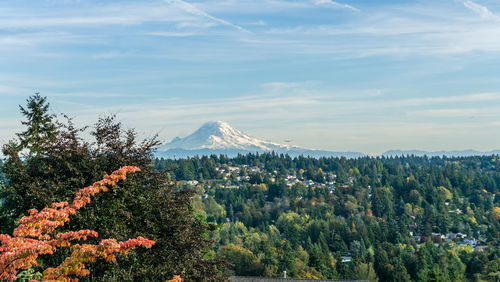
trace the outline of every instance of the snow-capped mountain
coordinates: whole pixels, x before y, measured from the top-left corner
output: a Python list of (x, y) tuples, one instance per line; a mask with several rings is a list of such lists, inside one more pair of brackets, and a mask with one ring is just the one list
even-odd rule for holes
[(290, 148), (290, 146), (281, 145), (276, 143), (263, 141), (252, 137), (234, 128), (227, 123), (222, 121), (216, 121), (214, 122), (208, 122), (202, 125), (200, 128), (190, 135), (184, 138), (177, 137), (169, 143), (165, 145), (162, 149), (180, 149), (189, 150), (212, 149), (214, 150), (235, 149), (247, 151), (261, 151), (286, 150)]
[(294, 146), (278, 144), (273, 142), (265, 141), (252, 137), (222, 121), (217, 121), (205, 123), (193, 133), (183, 138), (177, 137), (170, 142), (160, 147), (156, 155), (162, 157), (182, 157), (199, 155), (222, 154), (233, 156), (239, 153), (260, 152), (269, 152), (284, 153), (295, 156), (300, 155), (307, 155), (316, 157), (323, 156), (335, 156), (358, 157), (363, 156), (363, 154), (350, 152), (341, 153), (306, 149)]

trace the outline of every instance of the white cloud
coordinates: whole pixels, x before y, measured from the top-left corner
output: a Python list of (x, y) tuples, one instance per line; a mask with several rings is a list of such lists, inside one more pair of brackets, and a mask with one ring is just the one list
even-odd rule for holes
[(245, 24), (247, 25), (254, 26), (265, 26), (268, 24), (265, 21), (261, 20), (258, 20), (256, 21), (251, 22)]
[(167, 5), (163, 2), (137, 1), (139, 2), (97, 4), (93, 5), (78, 4), (72, 5), (70, 9), (66, 6), (45, 6), (33, 8), (28, 7), (20, 8), (10, 8), (8, 12), (2, 11), (2, 14), (10, 15), (0, 18), (0, 27), (7, 29), (31, 28), (35, 29), (46, 28), (63, 28), (65, 29), (79, 27), (100, 27), (108, 25), (139, 25), (145, 23), (155, 22), (160, 23), (173, 23), (185, 21), (194, 21), (200, 18), (200, 14), (196, 15), (188, 13), (179, 7), (172, 5)]
[(112, 59), (130, 57), (134, 52), (129, 51), (125, 52), (117, 50), (113, 50), (111, 51), (105, 52), (96, 54), (91, 56), (91, 58), (96, 59)]
[[(386, 6), (381, 9), (374, 10), (359, 17), (353, 15), (354, 19), (335, 24), (328, 23), (312, 25), (282, 26), (272, 26), (265, 31), (268, 41), (276, 42), (277, 49), (304, 54), (333, 54), (340, 58), (361, 58), (375, 56), (381, 56), (400, 55), (404, 56), (417, 55), (429, 55), (440, 56), (465, 54), (475, 52), (500, 52), (500, 29), (497, 22), (478, 20), (474, 16), (464, 12), (455, 2), (441, 5), (439, 1), (432, 1), (433, 5), (425, 6), (418, 4), (414, 5)], [(466, 2), (467, 5), (491, 19), (499, 17), (490, 12), (487, 8)], [(260, 41), (265, 42), (264, 37), (260, 37)], [(286, 43), (295, 40), (295, 44)], [(283, 40), (283, 44), (279, 44), (279, 40)]]
[(28, 95), (32, 94), (32, 91), (30, 91), (25, 88), (15, 86), (7, 85), (0, 84), (0, 96), (5, 95), (10, 95), (21, 96)]
[(307, 92), (311, 93), (312, 89), (317, 83), (313, 81), (297, 82), (282, 82), (278, 81), (276, 82), (270, 82), (264, 83), (260, 85), (264, 90), (270, 93), (284, 93), (288, 95), (295, 93), (300, 93)]
[(429, 118), (427, 117), (444, 118), (470, 118), (468, 119), (491, 117), (496, 117), (500, 111), (500, 107), (483, 107), (481, 108), (454, 108), (432, 109), (428, 109), (408, 112), (408, 115), (414, 117), (422, 117)]
[(145, 34), (149, 35), (165, 37), (188, 37), (192, 36), (197, 35), (196, 33), (192, 32), (171, 32), (165, 31), (167, 32), (163, 32), (159, 31), (161, 32), (148, 32)]
[(88, 42), (91, 37), (89, 36), (82, 36), (73, 34), (66, 32), (22, 32), (18, 33), (3, 35), (0, 34), (0, 48), (4, 48), (13, 47), (17, 48), (20, 47), (38, 47), (42, 44), (47, 43), (79, 43)]
[[(291, 1), (265, 0), (248, 1), (222, 0), (213, 2), (199, 1), (194, 4), (179, 0), (164, 0), (164, 1), (141, 3), (117, 3), (92, 6), (83, 6), (81, 10), (63, 8), (52, 11), (47, 9), (34, 12), (30, 10), (12, 10), (12, 16), (0, 19), (0, 26), (14, 30), (18, 33), (0, 35), (0, 49), (21, 46), (38, 46), (39, 41), (62, 45), (77, 44), (100, 44), (111, 45), (113, 41), (112, 31), (106, 25), (118, 26), (139, 25), (152, 22), (159, 25), (152, 31), (141, 30), (138, 34), (162, 37), (186, 37), (203, 34), (211, 41), (210, 35), (220, 36), (225, 39), (234, 40), (235, 33), (231, 30), (209, 29), (218, 26), (223, 26), (246, 32), (238, 34), (238, 48), (229, 48), (234, 52), (225, 52), (221, 59), (238, 52), (244, 52), (249, 45), (259, 48), (258, 52), (248, 52), (255, 56), (262, 56), (270, 54), (313, 54), (317, 55), (334, 54), (338, 58), (361, 58), (373, 56), (400, 55), (408, 56), (416, 54), (431, 55), (463, 54), (476, 51), (493, 52), (500, 52), (500, 30), (496, 23), (474, 20), (463, 11), (462, 5), (489, 19), (499, 18), (487, 8), (471, 1), (460, 2), (451, 9), (436, 4), (431, 6), (385, 5), (383, 9), (373, 10), (361, 17), (357, 14), (351, 14), (353, 20), (347, 20), (337, 24), (326, 22), (298, 26), (277, 24), (266, 17), (279, 11), (286, 21), (286, 16), (318, 6), (352, 10), (356, 8), (344, 3), (328, 0)], [(249, 32), (243, 27), (214, 14), (256, 16), (252, 19), (245, 18), (246, 25), (253, 26), (255, 30)], [(229, 45), (214, 44), (209, 46), (215, 52)], [(41, 35), (32, 32), (26, 35), (22, 33), (25, 28), (30, 31), (39, 30)], [(247, 54), (235, 54), (235, 59), (248, 58)], [(126, 36), (138, 36), (134, 32)], [(92, 32), (80, 28), (89, 28)], [(159, 50), (158, 54), (167, 54)], [(156, 55), (148, 52), (149, 56)]]
[(288, 13), (292, 11), (298, 11), (309, 8), (311, 7), (313, 3), (309, 1), (271, 0), (220, 0), (216, 1), (209, 1), (197, 2), (196, 5), (201, 9), (213, 13), (235, 14), (240, 13), (265, 15), (275, 13)]
[(250, 32), (249, 31), (238, 25), (232, 23), (226, 20), (213, 16), (198, 8), (194, 5), (190, 3), (180, 0), (165, 0), (167, 3), (172, 4), (191, 14), (205, 18), (223, 25), (232, 27), (241, 31), (248, 32)]
[(488, 102), (495, 101), (500, 101), (500, 92), (496, 92), (494, 93), (477, 93), (465, 95), (447, 96), (416, 98), (402, 100), (402, 102), (412, 106), (419, 105), (445, 104), (468, 103)]
[(141, 22), (139, 18), (128, 16), (123, 17), (123, 16), (105, 16), (101, 17), (36, 17), (20, 20), (4, 19), (0, 20), (0, 26), (9, 28), (32, 27), (41, 27), (60, 26), (83, 25), (124, 25), (137, 24)]
[(359, 12), (360, 10), (350, 5), (337, 2), (330, 0), (314, 0), (314, 4), (320, 6), (328, 7), (338, 9), (345, 9), (354, 11)]
[(469, 0), (464, 2), (464, 6), (474, 12), (480, 15), (481, 18), (489, 20), (493, 20), (497, 21), (500, 20), (500, 17), (491, 12), (487, 7), (483, 6), (472, 1)]

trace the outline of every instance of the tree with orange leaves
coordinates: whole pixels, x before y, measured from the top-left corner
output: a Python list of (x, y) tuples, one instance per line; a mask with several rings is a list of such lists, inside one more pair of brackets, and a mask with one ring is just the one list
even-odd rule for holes
[[(127, 165), (141, 167), (140, 175), (118, 184), (121, 188), (95, 195), (95, 199), (70, 217), (71, 221), (55, 230), (60, 233), (88, 229), (98, 232), (100, 237), (126, 241), (130, 238), (145, 237), (156, 242), (152, 249), (137, 248), (126, 256), (117, 257), (116, 263), (95, 263), (85, 265), (90, 274), (79, 279), (85, 281), (119, 280), (124, 281), (164, 281), (177, 274), (188, 280), (222, 281), (223, 277), (219, 270), (222, 264), (218, 259), (206, 255), (213, 243), (206, 235), (214, 227), (195, 216), (191, 199), (196, 196), (195, 191), (174, 188), (170, 183), (170, 173), (155, 168), (154, 149), (161, 142), (154, 136), (140, 140), (133, 129), (125, 129), (115, 115), (101, 117), (92, 125), (79, 128), (74, 125), (70, 117), (65, 116), (63, 121), (54, 116), (57, 136), (44, 143), (39, 152), (35, 152), (19, 138), (4, 145), (2, 150), (4, 157), (0, 170), (5, 183), (0, 189), (0, 233), (9, 234), (17, 227), (17, 223), (31, 207), (41, 211), (45, 207), (52, 207), (52, 203), (65, 201), (70, 204), (53, 208), (59, 211), (73, 205), (76, 188), (88, 186), (105, 173)], [(55, 253), (37, 256), (38, 264), (20, 272), (16, 275), (24, 280), (41, 279), (41, 272), (48, 266), (58, 265), (69, 256), (69, 248), (58, 248)], [(92, 244), (99, 244), (98, 240), (90, 234), (79, 234), (87, 236)], [(25, 125), (29, 129), (31, 121), (27, 115)], [(42, 111), (48, 111), (48, 107), (43, 107)], [(105, 260), (99, 256), (99, 262)]]
[(85, 267), (85, 263), (92, 262), (97, 258), (103, 258), (107, 261), (115, 261), (115, 254), (127, 254), (130, 250), (140, 246), (150, 249), (156, 242), (140, 237), (121, 242), (111, 239), (101, 240), (98, 245), (72, 243), (72, 241), (85, 240), (89, 237), (98, 238), (97, 232), (90, 230), (84, 230), (57, 233), (56, 229), (69, 221), (69, 217), (91, 201), (91, 197), (98, 193), (107, 191), (109, 186), (113, 186), (120, 180), (126, 179), (126, 174), (141, 171), (137, 166), (124, 166), (91, 185), (78, 191), (72, 203), (63, 202), (53, 203), (51, 207), (46, 207), (40, 211), (31, 208), (28, 216), (25, 216), (18, 221), (18, 226), (14, 231), (12, 236), (0, 233), (0, 280), (15, 280), (17, 272), (21, 269), (26, 269), (32, 265), (36, 265), (38, 255), (53, 254), (59, 247), (71, 247), (72, 253), (60, 265), (54, 268), (48, 268), (44, 271), (42, 280), (65, 281), (77, 281), (78, 279), (71, 279), (70, 276), (87, 276), (89, 272)]

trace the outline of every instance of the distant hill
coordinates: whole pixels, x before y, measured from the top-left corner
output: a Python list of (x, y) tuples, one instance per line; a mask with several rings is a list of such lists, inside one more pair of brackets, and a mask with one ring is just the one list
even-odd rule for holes
[(382, 156), (390, 157), (399, 156), (415, 155), (416, 156), (443, 157), (441, 156), (454, 157), (480, 156), (489, 155), (494, 155), (500, 154), (500, 150), (496, 150), (492, 151), (484, 152), (473, 150), (468, 150), (438, 151), (432, 151), (434, 152), (419, 150), (391, 150), (383, 153)]
[(354, 158), (365, 156), (363, 153), (355, 152), (337, 152), (307, 149), (295, 146), (281, 144), (273, 142), (261, 140), (250, 136), (245, 133), (234, 128), (227, 123), (222, 121), (216, 121), (214, 122), (208, 122), (204, 124), (197, 130), (184, 138), (176, 137), (171, 142), (159, 147), (156, 153), (157, 157), (172, 158), (184, 158), (189, 156), (219, 154), (229, 155), (230, 157), (239, 154), (272, 152), (288, 154), (293, 157), (301, 155), (315, 157), (321, 157), (326, 156)]

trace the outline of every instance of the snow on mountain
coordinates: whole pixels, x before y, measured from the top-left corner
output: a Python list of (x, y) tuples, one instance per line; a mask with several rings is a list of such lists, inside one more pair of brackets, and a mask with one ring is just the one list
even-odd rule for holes
[[(339, 157), (356, 158), (366, 156), (365, 154), (357, 152), (337, 152), (307, 149), (295, 146), (284, 145), (269, 141), (265, 141), (252, 137), (222, 121), (206, 122), (197, 130), (193, 133), (183, 138), (178, 137), (174, 138), (171, 142), (159, 147), (156, 153), (157, 157), (178, 158), (215, 154), (216, 155), (223, 154), (231, 157), (240, 154), (260, 152), (273, 152), (287, 154), (293, 157), (301, 155), (315, 157)], [(472, 150), (456, 151), (443, 151), (433, 152), (414, 150), (409, 151), (391, 150), (382, 154), (382, 156), (389, 157), (409, 155), (422, 156), (450, 156), (448, 157), (500, 154), (500, 151), (481, 152)]]
[(273, 142), (260, 140), (232, 127), (228, 123), (221, 121), (217, 121), (205, 123), (193, 133), (183, 138), (178, 137), (174, 138), (171, 142), (159, 147), (156, 156), (161, 157), (174, 158), (200, 155), (223, 154), (230, 156), (234, 156), (240, 153), (244, 154), (255, 152), (269, 152), (284, 153), (293, 156), (297, 156), (302, 155), (315, 157), (330, 156), (334, 156), (338, 157), (343, 156), (351, 158), (361, 157), (365, 154), (354, 152), (334, 152), (301, 148), (296, 146), (284, 145)]
[(232, 150), (255, 151), (278, 151), (289, 150), (292, 146), (281, 145), (277, 143), (269, 142), (257, 139), (250, 136), (245, 133), (234, 128), (227, 123), (222, 121), (217, 121), (213, 122), (208, 122), (202, 125), (200, 128), (190, 135), (184, 138), (175, 137), (170, 143), (166, 144), (159, 149), (162, 151), (173, 149), (194, 150), (206, 149), (219, 150), (231, 149)]

